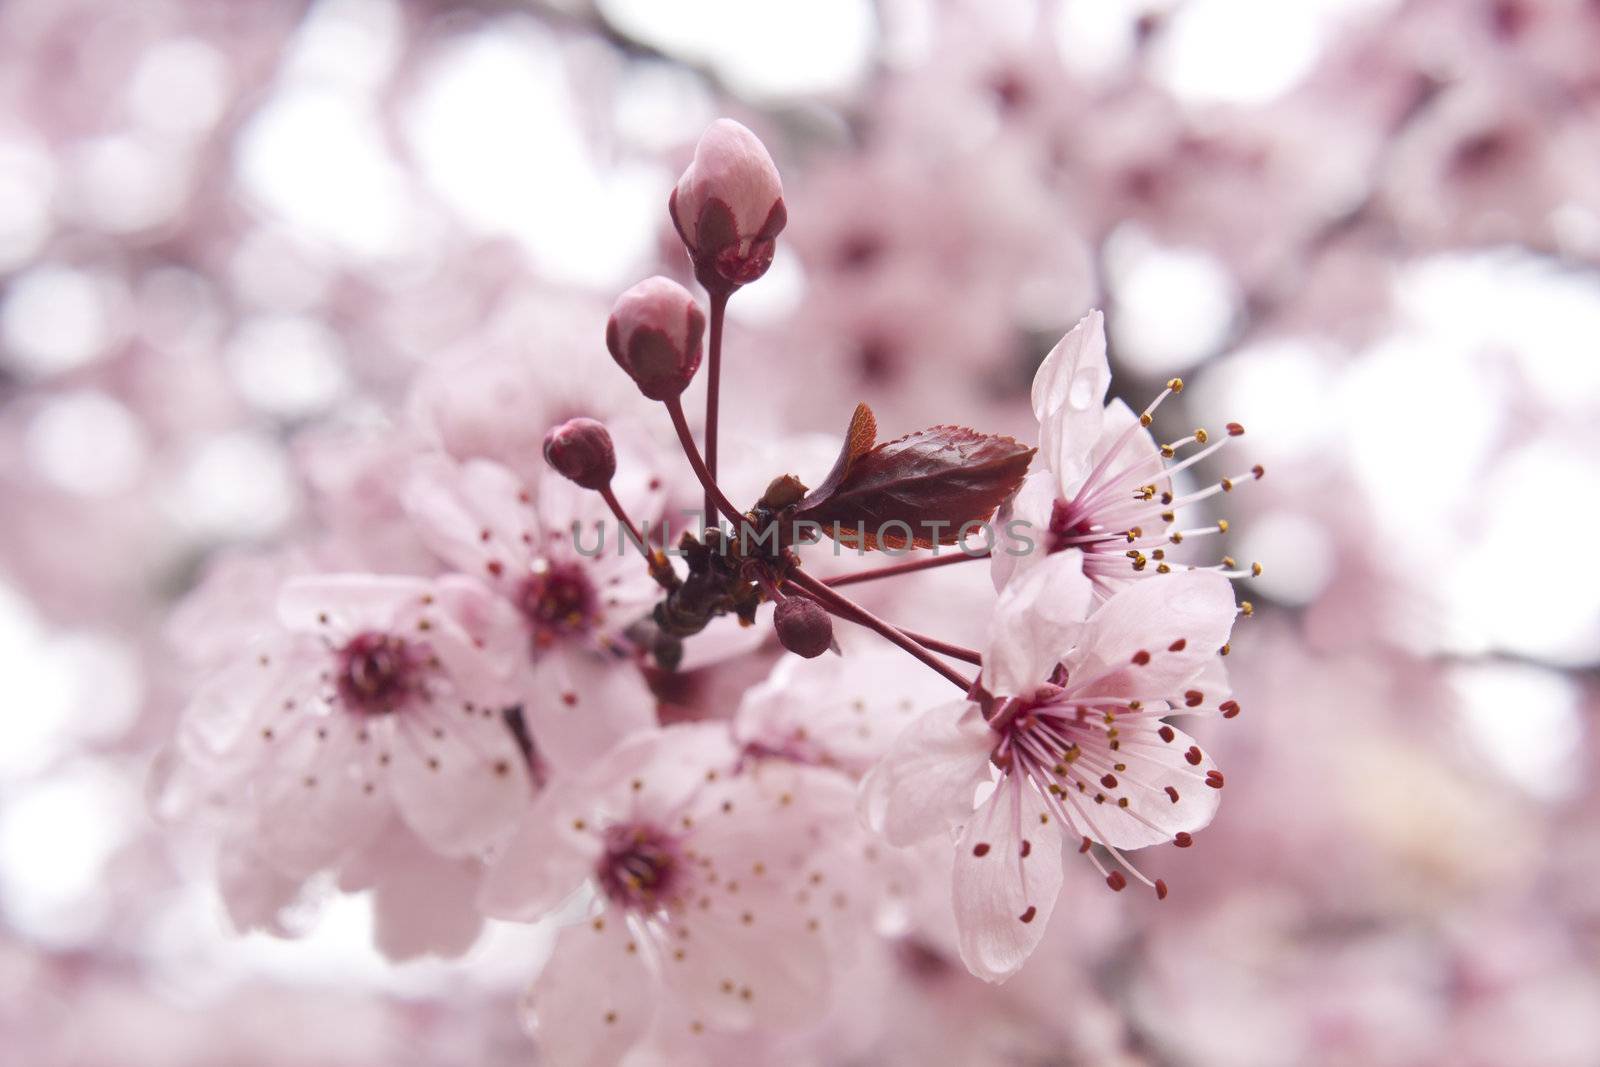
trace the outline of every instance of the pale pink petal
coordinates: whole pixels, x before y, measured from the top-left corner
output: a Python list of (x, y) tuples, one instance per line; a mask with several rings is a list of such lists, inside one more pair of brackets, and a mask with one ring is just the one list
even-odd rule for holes
[(1217, 770), (1214, 762), (1189, 735), (1168, 726), (1166, 741), (1153, 723), (1121, 726), (1121, 749), (1105, 753), (1127, 769), (1113, 774), (1118, 783), (1112, 795), (1130, 801), (1125, 808), (1116, 804), (1084, 804), (1081, 815), (1069, 804), (1078, 833), (1118, 849), (1130, 849), (1171, 842), (1178, 831), (1194, 832), (1209, 824), (1218, 808), (1222, 790), (1207, 784), (1207, 777)]
[(563, 931), (550, 958), (529, 991), (525, 1005), (528, 1028), (537, 1043), (541, 1062), (573, 1067), (616, 1067), (630, 1047), (647, 1032), (656, 1011), (658, 984), (646, 961), (648, 944), (639, 938), (620, 914), (606, 914)]
[(373, 893), (375, 945), (386, 958), (398, 962), (425, 956), (452, 958), (462, 955), (476, 942), (484, 921), (475, 904), (482, 868), (477, 862), (438, 856), (397, 821), (390, 821), (385, 831), (356, 860), (360, 870), (341, 872), (341, 888), (348, 892), (358, 889), (358, 881), (371, 886)]
[(509, 705), (518, 701), (516, 687), (525, 683), (529, 631), (525, 620), (505, 598), (497, 595), (484, 582), (462, 575), (449, 573), (435, 583), (439, 605), (449, 623), (429, 639), (458, 689), (468, 698), (479, 701), (502, 700)]
[(1049, 557), (1049, 526), (1058, 492), (1056, 477), (1050, 471), (1035, 471), (1026, 478), (1017, 493), (1002, 506), (995, 519), (995, 544), (991, 556), (991, 574), (996, 590), (1002, 589), (1016, 572), (1032, 567)]
[[(1167, 700), (1173, 707), (1173, 714), (1180, 716), (1188, 714), (1204, 717), (1214, 716), (1222, 711), (1222, 705), (1232, 700), (1232, 691), (1224, 657), (1215, 656), (1206, 660), (1200, 671), (1185, 682), (1182, 691), (1169, 694)], [(1236, 702), (1231, 707), (1238, 709)]]
[(289, 715), (283, 710), (305, 707), (315, 694), (315, 680), (325, 654), (321, 648), (308, 649), (303, 642), (283, 641), (254, 644), (205, 681), (188, 704), (179, 727), (178, 747), (184, 759), (226, 779), (249, 773), (268, 757), (270, 751), (263, 741), (272, 735), (262, 733)]
[(707, 888), (708, 906), (685, 909), (678, 928), (689, 932), (681, 942), (682, 957), (675, 951), (662, 962), (663, 977), (677, 1003), (693, 1018), (721, 1028), (740, 1029), (752, 1026), (793, 1027), (818, 1018), (826, 1007), (828, 986), (827, 942), (819, 927), (810, 926), (812, 915), (794, 900), (794, 890), (767, 876), (753, 874), (753, 864), (738, 868), (738, 892), (728, 892), (726, 882)]
[(394, 716), (396, 727), (389, 776), (395, 802), (407, 824), (436, 851), (453, 856), (475, 854), (509, 835), (532, 801), (532, 786), (522, 753), (499, 708), (428, 705), (410, 708)]
[[(1162, 469), (1155, 461), (1161, 458), (1158, 445), (1148, 429), (1137, 425), (1139, 417), (1121, 398), (1113, 398), (1105, 406), (1101, 431), (1094, 444), (1089, 458), (1092, 464), (1099, 464), (1114, 446), (1118, 449), (1116, 457), (1108, 467), (1106, 472), (1111, 473), (1125, 469), (1141, 461), (1149, 461), (1152, 472)], [(1123, 434), (1129, 434), (1127, 440), (1123, 439)]]
[(403, 494), (403, 503), (425, 545), (442, 559), (463, 572), (509, 587), (526, 568), (529, 547), (522, 537), (534, 527), (531, 508), (521, 500), (524, 489), (514, 473), (487, 460), (472, 460), (460, 465), (439, 459), (429, 462), (419, 462)]
[(1062, 883), (1062, 828), (1037, 791), (1014, 776), (1005, 776), (965, 829), (957, 845), (953, 879), (953, 900), (962, 957), (972, 974), (989, 982), (1002, 982), (1020, 968), (1044, 934)]
[(367, 631), (389, 631), (403, 612), (416, 609), (432, 591), (427, 581), (413, 577), (358, 574), (334, 574), (301, 577), (289, 580), (278, 595), (277, 610), (279, 621), (288, 629), (304, 633), (324, 634), (340, 641)]
[(848, 814), (852, 791), (847, 780), (831, 771), (776, 762), (748, 768), (736, 776), (720, 778), (701, 792), (692, 811), (693, 834), (688, 843), (705, 864), (707, 875), (692, 892), (699, 898), (682, 910), (668, 939), (674, 949), (662, 962), (665, 978), (679, 1004), (692, 1017), (722, 1028), (741, 1028), (754, 1024), (786, 1028), (817, 1018), (826, 1006), (829, 974), (823, 918), (849, 907), (848, 893), (858, 887), (849, 881), (829, 882), (827, 852), (834, 823)]
[(287, 875), (303, 875), (333, 865), (375, 834), (393, 809), (374, 766), (373, 743), (360, 741), (364, 724), (345, 714), (317, 715), (299, 714), (287, 717), (262, 744), (272, 750), (256, 781), (260, 844), (263, 855)]
[(1110, 379), (1103, 316), (1099, 310), (1092, 310), (1070, 330), (1047, 356), (1035, 376), (1031, 393), (1034, 414), (1040, 423), (1040, 454), (1063, 485), (1081, 478), (1089, 468), (1091, 449), (1100, 434), (1105, 393)]
[(573, 770), (585, 767), (627, 735), (656, 725), (656, 702), (636, 667), (630, 661), (579, 648), (557, 646), (543, 654), (533, 668), (533, 688), (523, 709), (540, 752), (555, 768)]
[(315, 890), (304, 878), (284, 875), (265, 860), (249, 840), (229, 840), (222, 845), (217, 860), (218, 885), (229, 921), (239, 934), (260, 930), (279, 937), (294, 937), (303, 934), (315, 916), (320, 897), (326, 893)]
[(1160, 575), (1131, 584), (1114, 595), (1088, 619), (1073, 657), (1069, 691), (1078, 696), (1105, 694), (1147, 701), (1161, 700), (1181, 690), (1227, 642), (1236, 610), (1231, 582), (1216, 571), (1196, 570)]
[(574, 821), (588, 814), (569, 807), (564, 795), (545, 795), (529, 811), (511, 840), (499, 850), (500, 854), (486, 872), (479, 891), (478, 904), (485, 914), (498, 918), (527, 922), (535, 921), (555, 910), (592, 875), (602, 847), (593, 835), (573, 830)]
[(780, 656), (767, 680), (747, 690), (734, 724), (737, 739), (760, 750), (803, 762), (820, 763), (862, 775), (884, 756), (895, 738), (925, 709), (949, 701), (949, 683), (900, 651), (870, 637), (846, 646), (843, 655), (827, 655), (808, 660), (798, 656)]
[(912, 722), (894, 741), (888, 752), (861, 783), (861, 812), (868, 825), (895, 845), (907, 845), (934, 834), (947, 831), (971, 816), (977, 785), (989, 779), (989, 756), (996, 740), (973, 703), (960, 701), (938, 706)]
[(1066, 656), (1083, 627), (1093, 597), (1092, 581), (1082, 573), (1082, 553), (1065, 549), (1018, 573), (1001, 593), (993, 613), (983, 675), (986, 687), (996, 695), (1010, 696), (1027, 695), (1048, 680), (1056, 665)]

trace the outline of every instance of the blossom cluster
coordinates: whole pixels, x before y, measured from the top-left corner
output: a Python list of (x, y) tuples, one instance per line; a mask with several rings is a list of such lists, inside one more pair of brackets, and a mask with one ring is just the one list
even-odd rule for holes
[[(1600, 7), (1586, 0), (1374, 0), (1358, 4), (960, 0), (751, 5), (359, 0), (220, 5), (208, 0), (6, 0), (0, 28), (0, 646), (9, 703), (0, 728), (0, 1019), (8, 1055), (33, 1065), (333, 1067), (567, 1062), (586, 1038), (557, 1033), (574, 932), (614, 909), (590, 842), (546, 847), (578, 874), (548, 913), (488, 888), (523, 830), (597, 815), (555, 811), (630, 738), (682, 737), (723, 785), (806, 768), (818, 866), (795, 876), (824, 938), (826, 989), (779, 1021), (690, 1012), (648, 931), (616, 1024), (652, 1019), (627, 1063), (1314, 1065), (1591, 1067), (1600, 1047), (1594, 899), (1600, 572), (1568, 566), (1554, 583), (1526, 581), (1526, 515), (1557, 500), (1579, 530), (1595, 526), (1600, 384), (1587, 342), (1600, 322), (1600, 144), (1594, 67)], [(1238, 607), (1230, 654), (1162, 703), (1226, 725), (1164, 715), (1190, 776), (1147, 776), (1133, 695), (1109, 724), (1080, 664), (1104, 603), (1225, 553), (1271, 563)], [(691, 438), (710, 461), (704, 393), (716, 377), (724, 552), (706, 551), (707, 498), (670, 416), (607, 351), (612, 296), (656, 273), (618, 315), (615, 348), (657, 393), (673, 385), (677, 350), (634, 335), (662, 300), (685, 313), (662, 334), (700, 364), (679, 398)], [(756, 198), (707, 211), (703, 184), (672, 193), (706, 123), (726, 112), (760, 133), (781, 170), (782, 213)], [(1115, 377), (1098, 404), (1044, 426), (1029, 391), (1045, 355), (1088, 308), (1103, 307), (1050, 362), (1058, 373), (1106, 340)], [(474, 550), (442, 527), (513, 492), (573, 548)], [(983, 479), (885, 510), (865, 490), (938, 446), (960, 450)], [(1053, 826), (1083, 819), (1052, 910), (1034, 860), (1058, 841), (990, 832), (1007, 805), (1040, 796)], [(994, 654), (1006, 618), (1038, 636), (1064, 603), (1062, 675)], [(955, 910), (957, 859), (1018, 858), (1001, 887), (982, 916)], [(541, 559), (630, 591), (615, 609), (560, 576), (522, 605), (511, 580)], [(907, 776), (970, 798), (971, 815), (907, 811)], [(603, 682), (620, 690), (615, 721), (549, 714)], [(875, 455), (823, 495), (844, 429)], [(1185, 378), (1102, 470), (1099, 461), (1174, 373)], [(308, 700), (329, 721), (249, 718), (283, 699)], [(537, 974), (534, 1041), (520, 1033), (516, 999)], [(1144, 459), (1149, 476), (1113, 510), (1116, 474)], [(800, 575), (850, 597), (866, 614), (836, 614)], [(1182, 809), (1228, 800), (1201, 834)], [(643, 881), (675, 852), (644, 847)], [(783, 572), (728, 573), (733, 556)]]
[[(1244, 431), (1237, 424), (1160, 445), (1150, 434), (1155, 408), (1183, 387), (1175, 378), (1140, 414), (1105, 396), (1110, 379), (1102, 315), (1092, 311), (1041, 362), (1031, 393), (1039, 446), (943, 424), (879, 444), (873, 411), (859, 405), (833, 468), (813, 489), (779, 466), (757, 502), (741, 511), (718, 480), (718, 380), (728, 299), (765, 274), (786, 218), (781, 180), (763, 144), (739, 123), (719, 119), (706, 133), (668, 203), (710, 307), (664, 276), (647, 279), (620, 295), (602, 332), (615, 364), (673, 427), (681, 463), (649, 432), (647, 411), (582, 413), (542, 427), (537, 459), (524, 454), (532, 411), (496, 413), (477, 427), (483, 449), (401, 432), (368, 442), (363, 501), (341, 493), (328, 505), (383, 517), (346, 536), (336, 515), (306, 546), (263, 562), (252, 578), (263, 617), (220, 633), (199, 600), (190, 623), (211, 669), (186, 710), (155, 786), (165, 814), (216, 826), (221, 891), (238, 926), (287, 929), (284, 913), (319, 879), (376, 892), (379, 945), (395, 957), (464, 951), (483, 917), (558, 924), (560, 935), (526, 1002), (534, 1037), (554, 1063), (614, 1063), (641, 1042), (660, 1048), (754, 1029), (766, 1041), (814, 1028), (841, 1003), (833, 976), (851, 966), (866, 938), (953, 937), (954, 954), (974, 976), (1001, 983), (1019, 972), (1046, 934), (1058, 902), (1090, 891), (1069, 853), (1116, 891), (1138, 881), (1164, 900), (1168, 882), (1144, 874), (1128, 853), (1155, 845), (1186, 848), (1216, 812), (1225, 778), (1199, 743), (1168, 720), (1237, 715), (1223, 663), (1236, 614), (1234, 562), (1202, 563), (1186, 548), (1227, 524), (1185, 530), (1180, 512), (1261, 473), (1260, 467), (1186, 491), (1184, 474)], [(989, 619), (980, 649), (897, 627), (835, 587), (898, 578), (953, 564), (990, 571)], [(772, 660), (769, 635), (779, 648), (771, 676), (737, 701), (669, 713), (664, 695), (698, 666)], [(1025, 515), (1037, 531), (1027, 551), (941, 552), (966, 525)], [(666, 547), (649, 531), (697, 487), (713, 521)], [(632, 552), (585, 552), (583, 535), (610, 520), (627, 533)], [(681, 397), (703, 369), (708, 407), (697, 438)], [(902, 929), (906, 894), (934, 909), (926, 924)], [(921, 553), (880, 567), (873, 555)], [(818, 534), (785, 532), (801, 516)], [(729, 373), (754, 370), (734, 355)]]

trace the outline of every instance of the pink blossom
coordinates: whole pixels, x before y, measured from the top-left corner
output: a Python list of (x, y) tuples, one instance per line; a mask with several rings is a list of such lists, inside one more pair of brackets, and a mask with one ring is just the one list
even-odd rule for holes
[(843, 656), (825, 655), (809, 661), (793, 656), (781, 656), (766, 679), (746, 690), (733, 725), (735, 737), (747, 753), (776, 756), (793, 761), (835, 767), (855, 775), (863, 774), (883, 755), (891, 741), (916, 717), (916, 713), (948, 695), (947, 683), (898, 651), (846, 637)]
[[(1153, 410), (1164, 400), (1182, 390), (1182, 381), (1176, 378), (1138, 417), (1120, 401), (1104, 402), (1110, 378), (1102, 313), (1093, 310), (1063, 338), (1042, 363), (1032, 385), (1032, 405), (1040, 426), (1040, 451), (1047, 468), (1032, 474), (999, 516), (1006, 544), (992, 556), (996, 585), (1004, 585), (1014, 573), (1067, 548), (1080, 549), (1084, 573), (1092, 579), (1097, 603), (1141, 578), (1165, 574), (1175, 569), (1167, 557), (1173, 546), (1228, 531), (1227, 521), (1187, 531), (1177, 526), (1177, 512), (1186, 506), (1232, 490), (1238, 482), (1263, 476), (1260, 466), (1185, 494), (1175, 488), (1173, 478), (1218, 451), (1244, 428), (1232, 423), (1216, 440), (1203, 428), (1169, 445), (1159, 445), (1148, 431)], [(1220, 569), (1232, 578), (1260, 570), (1237, 570), (1227, 558)], [(1019, 544), (1012, 523), (1022, 523), (1029, 532), (1026, 544)], [(1169, 463), (1184, 447), (1205, 446), (1179, 461)]]
[[(987, 722), (980, 704), (968, 700), (935, 708), (908, 727), (863, 784), (863, 806), (870, 823), (895, 844), (907, 844), (956, 824), (960, 829), (953, 884), (962, 957), (975, 976), (1001, 982), (1019, 968), (1042, 936), (1061, 885), (1063, 845), (1079, 847), (1115, 890), (1127, 885), (1121, 870), (1108, 871), (1091, 849), (1094, 844), (1164, 897), (1165, 883), (1146, 879), (1119, 851), (1173, 841), (1186, 846), (1189, 834), (1211, 820), (1224, 779), (1197, 744), (1162, 720), (1177, 713), (1231, 714), (1217, 650), (1226, 642), (1235, 610), (1229, 581), (1207, 570), (1178, 572), (1131, 585), (1105, 602), (1084, 623), (1076, 621), (1093, 594), (1075, 553), (1062, 553), (1018, 577), (1005, 589), (995, 611), (982, 682), (992, 696)], [(991, 782), (991, 767), (999, 771), (992, 790), (974, 812), (974, 791)]]
[(827, 895), (806, 889), (824, 878), (810, 873), (827, 842), (822, 827), (848, 803), (849, 788), (832, 774), (784, 763), (765, 763), (734, 773), (736, 753), (721, 725), (679, 726), (630, 738), (579, 778), (551, 787), (488, 876), (481, 903), (490, 915), (529, 922), (547, 914), (585, 885), (594, 899), (587, 919), (564, 930), (527, 1002), (534, 1034), (552, 1063), (613, 1064), (654, 1026), (677, 1037), (752, 1026), (792, 1026), (821, 1014), (827, 994), (827, 959), (821, 917)]
[[(483, 459), (460, 464), (422, 464), (405, 493), (407, 506), (425, 541), (449, 564), (488, 583), (499, 599), (481, 620), (491, 654), (513, 671), (513, 684), (538, 751), (558, 768), (582, 768), (628, 733), (654, 725), (654, 701), (634, 661), (623, 632), (646, 615), (658, 591), (636, 547), (618, 543), (616, 527), (600, 498), (552, 474), (541, 480), (537, 496), (506, 469)], [(649, 503), (628, 508), (636, 517), (655, 513)]]
[(218, 808), (244, 811), (262, 857), (286, 875), (301, 876), (335, 864), (372, 839), (393, 812), (435, 851), (456, 856), (478, 853), (509, 833), (532, 794), (527, 765), (502, 712), (510, 701), (505, 667), (489, 657), (473, 620), (492, 614), (494, 599), (479, 583), (459, 577), (432, 583), (414, 578), (334, 575), (291, 579), (278, 599), (282, 632), (260, 642), (202, 685), (186, 713), (178, 748), (183, 772), (199, 782)]

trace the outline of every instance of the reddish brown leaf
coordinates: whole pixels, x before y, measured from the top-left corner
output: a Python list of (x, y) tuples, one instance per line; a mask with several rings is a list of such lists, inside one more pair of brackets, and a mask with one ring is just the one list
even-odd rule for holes
[(808, 500), (818, 500), (831, 496), (855, 462), (872, 449), (876, 439), (876, 419), (869, 406), (859, 402), (850, 421), (844, 443), (833, 467), (820, 485), (809, 494)]
[[(1008, 437), (984, 434), (964, 427), (938, 425), (864, 451), (872, 439), (871, 412), (862, 404), (851, 423), (851, 433), (835, 467), (823, 484), (801, 501), (795, 518), (820, 524), (824, 533), (851, 547), (896, 549), (956, 543), (963, 523), (985, 521), (1023, 480), (1034, 451)], [(866, 434), (857, 434), (865, 422)]]

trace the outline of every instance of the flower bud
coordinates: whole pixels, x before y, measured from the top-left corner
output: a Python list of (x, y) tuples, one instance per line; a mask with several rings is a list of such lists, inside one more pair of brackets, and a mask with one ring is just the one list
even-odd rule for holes
[(543, 452), (546, 462), (564, 477), (587, 489), (598, 490), (605, 488), (611, 481), (617, 466), (613, 442), (605, 426), (596, 420), (579, 417), (552, 428), (544, 437)]
[(776, 239), (787, 221), (780, 176), (764, 145), (749, 129), (731, 119), (719, 119), (708, 128), (696, 146), (694, 158), (679, 180), (669, 200), (669, 211), (694, 263), (698, 280), (711, 292), (727, 292), (759, 278), (770, 267)]
[(701, 362), (705, 315), (685, 288), (669, 279), (657, 275), (636, 284), (618, 297), (607, 325), (606, 344), (614, 359), (634, 380), (645, 396), (655, 400), (670, 400), (682, 393), (694, 376)]
[(774, 617), (775, 628), (780, 642), (785, 648), (805, 658), (815, 658), (832, 647), (833, 639), (832, 621), (826, 610), (813, 600), (800, 597), (790, 597), (777, 604)]

